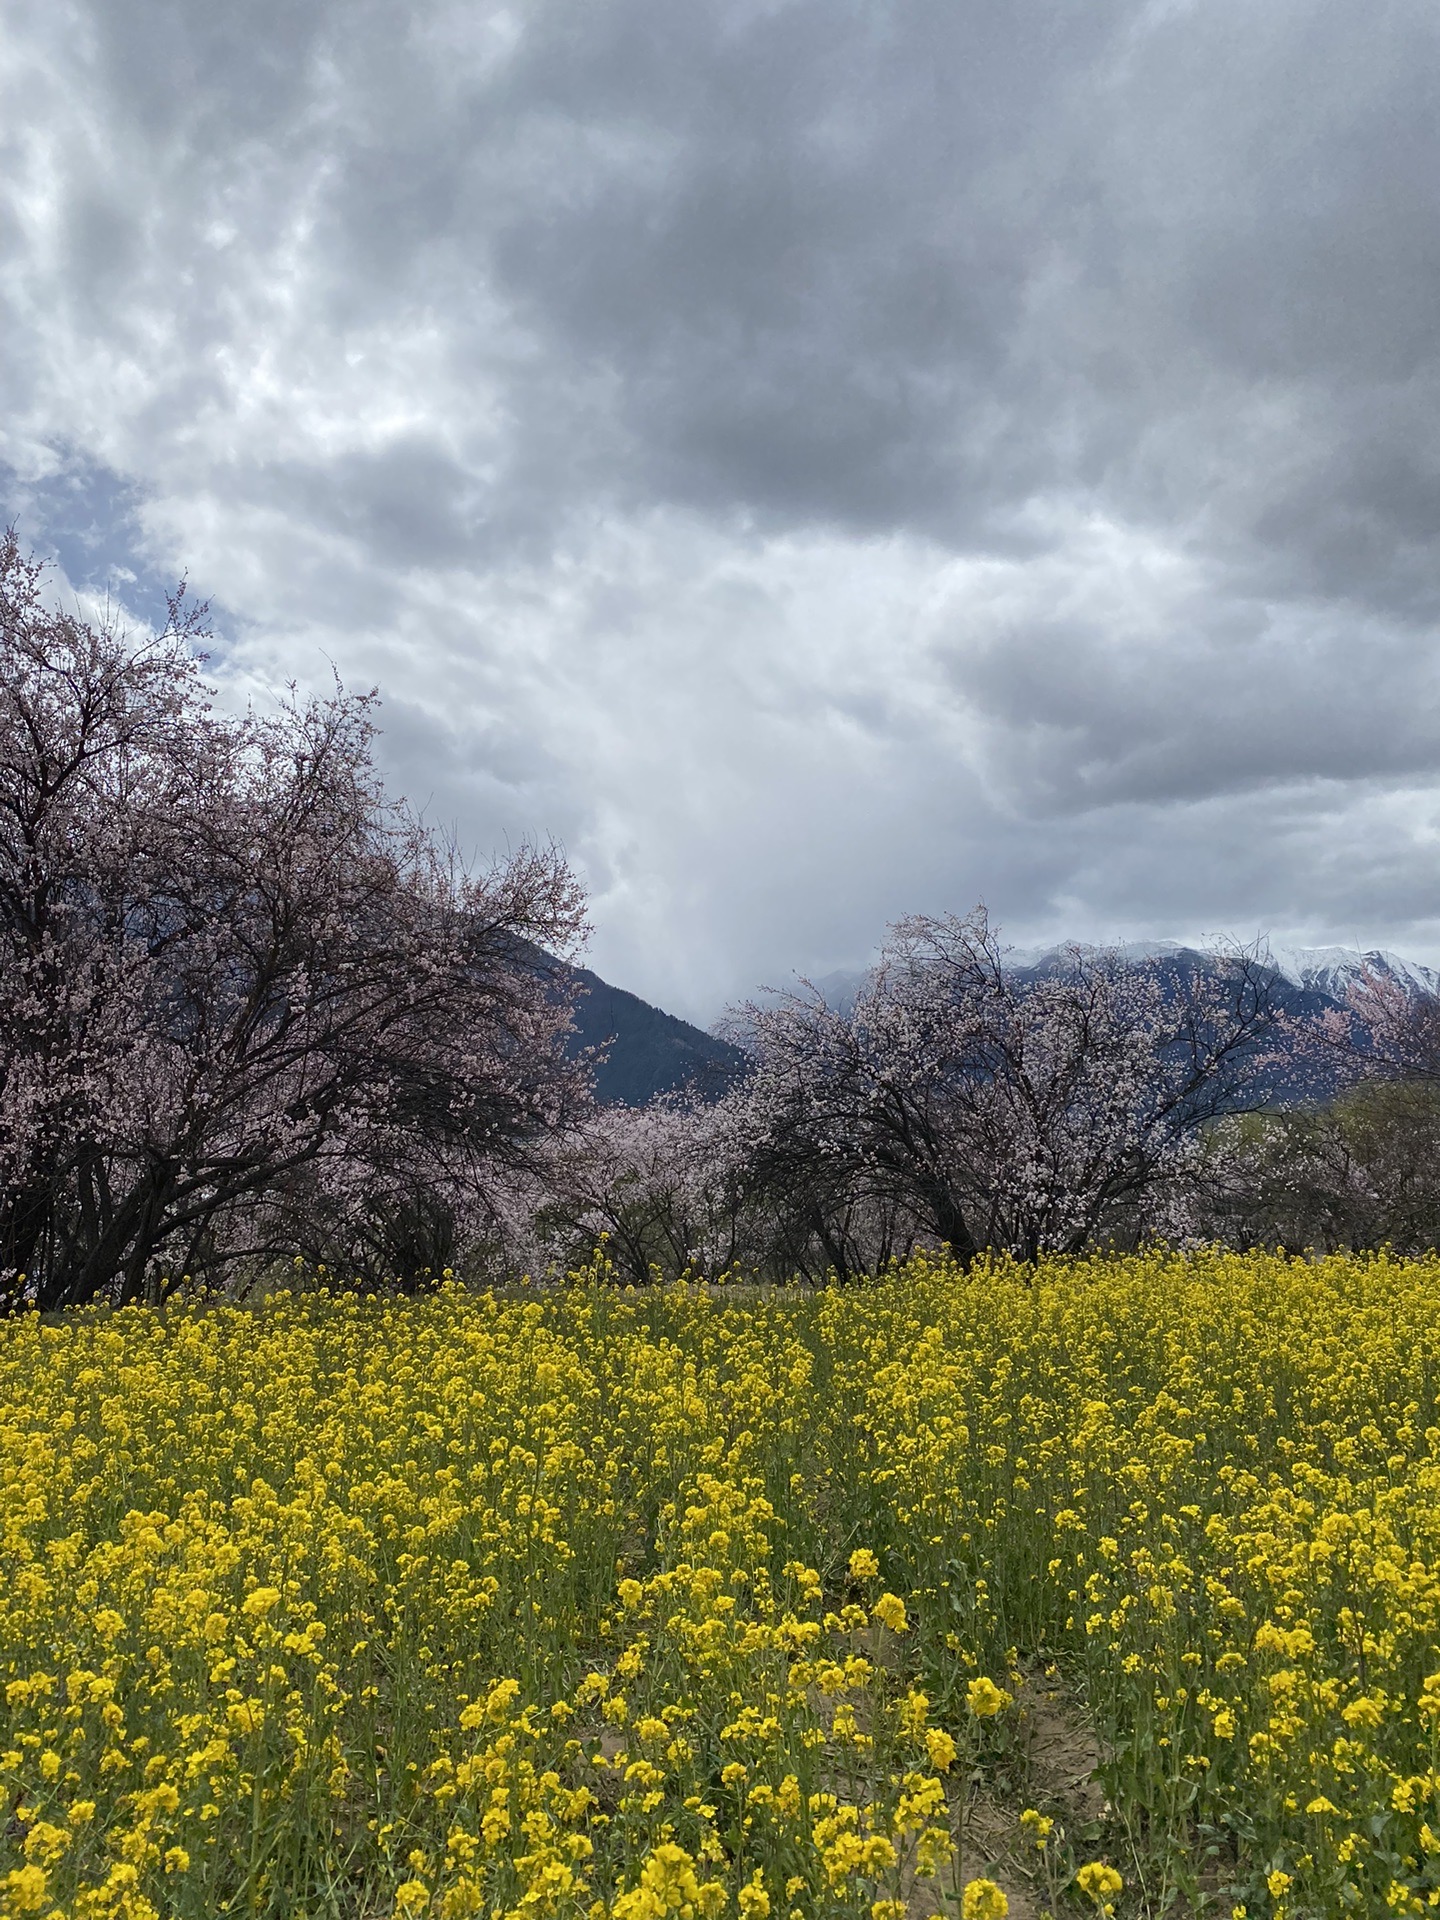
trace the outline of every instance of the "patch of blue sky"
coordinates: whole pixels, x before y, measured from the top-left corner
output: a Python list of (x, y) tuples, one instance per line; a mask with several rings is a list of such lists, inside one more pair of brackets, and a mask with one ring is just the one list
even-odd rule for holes
[[(164, 624), (168, 595), (180, 583), (153, 564), (147, 555), (142, 516), (144, 489), (107, 466), (78, 453), (63, 451), (52, 470), (38, 477), (27, 476), (0, 461), (0, 518), (16, 528), (22, 546), (52, 561), (75, 592), (108, 599), (132, 620), (155, 629)], [(227, 650), (224, 623), (212, 601), (208, 623), (213, 631), (206, 651), (216, 660)], [(190, 596), (204, 600), (204, 582), (190, 581)]]

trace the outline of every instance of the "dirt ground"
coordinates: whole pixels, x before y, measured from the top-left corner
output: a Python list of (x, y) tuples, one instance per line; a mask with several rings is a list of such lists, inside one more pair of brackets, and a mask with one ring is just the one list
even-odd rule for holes
[[(1075, 1698), (1055, 1671), (1030, 1675), (1018, 1692), (1019, 1751), (1013, 1768), (1016, 1796), (974, 1792), (966, 1804), (962, 1823), (958, 1804), (952, 1808), (952, 1825), (961, 1847), (960, 1883), (984, 1876), (998, 1883), (1009, 1899), (1011, 1920), (1040, 1920), (1055, 1907), (1042, 1861), (1029, 1833), (1020, 1826), (1020, 1813), (1030, 1806), (1055, 1821), (1054, 1843), (1063, 1830), (1074, 1840), (1104, 1813), (1104, 1796), (1094, 1776), (1102, 1756)], [(958, 1910), (956, 1882), (947, 1875), (942, 1883), (915, 1881), (906, 1904), (913, 1920)]]

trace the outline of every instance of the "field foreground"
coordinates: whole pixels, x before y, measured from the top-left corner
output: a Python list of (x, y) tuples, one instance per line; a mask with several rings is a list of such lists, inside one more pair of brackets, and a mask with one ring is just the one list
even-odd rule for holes
[[(845, 1293), (573, 1289), (504, 1300), (454, 1291), (408, 1303), (297, 1293), (245, 1310), (97, 1313), (0, 1327), (0, 1911), (55, 1916), (607, 1916), (627, 1920), (1001, 1914), (1198, 1912), (1278, 1917), (1420, 1913), (1440, 1903), (1440, 1264), (1204, 1254), (961, 1272), (932, 1260)], [(1057, 1745), (1086, 1758), (1064, 1774), (1042, 1760)]]

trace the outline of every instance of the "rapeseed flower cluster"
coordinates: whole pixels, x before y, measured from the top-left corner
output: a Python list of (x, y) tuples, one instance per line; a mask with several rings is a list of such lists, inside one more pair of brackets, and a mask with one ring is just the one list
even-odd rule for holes
[(216, 1913), (646, 1920), (895, 1920), (939, 1900), (992, 1920), (1008, 1902), (969, 1844), (964, 1787), (1012, 1741), (1032, 1657), (1073, 1676), (1101, 1739), (1110, 1849), (1057, 1870), (1058, 1810), (1026, 1809), (1019, 1833), (1073, 1912), (1190, 1909), (1260, 1917), (1426, 1912), (1440, 1906), (1440, 1273), (1436, 1263), (1161, 1254), (971, 1270), (925, 1256), (861, 1289), (810, 1293), (675, 1287), (636, 1295), (589, 1283), (507, 1299), (460, 1291), (391, 1303), (305, 1291), (241, 1309), (92, 1312), (0, 1328), (0, 1912), (68, 1920), (198, 1920)]
[(385, 1304), (319, 1294), (274, 1297), (252, 1311), (84, 1313), (57, 1325), (15, 1321), (0, 1339), (0, 1912), (79, 1920), (215, 1914), (578, 1915), (632, 1919), (863, 1915), (950, 1863), (944, 1769), (956, 1753), (896, 1648), (910, 1628), (902, 1598), (877, 1586), (864, 1555), (831, 1581), (804, 1557), (810, 1350), (782, 1318), (738, 1326), (696, 1294), (633, 1304), (587, 1288), (536, 1301), (500, 1302), (451, 1289), (424, 1301)]

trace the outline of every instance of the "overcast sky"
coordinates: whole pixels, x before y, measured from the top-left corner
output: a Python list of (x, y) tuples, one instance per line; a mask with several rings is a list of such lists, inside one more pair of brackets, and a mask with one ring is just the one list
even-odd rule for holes
[(986, 902), (1014, 940), (1239, 934), (1440, 954), (1440, 14), (1432, 0), (907, 0), (535, 0), (509, 9), (463, 0), (0, 0), (0, 500), (79, 591), (112, 583), (142, 616), (181, 568), (216, 608), (216, 674), (233, 692), (328, 675), (381, 689), (391, 779), (481, 853), (536, 834), (560, 839), (591, 889), (598, 970), (675, 1011), (706, 1020), (755, 983), (862, 963), (890, 917)]

